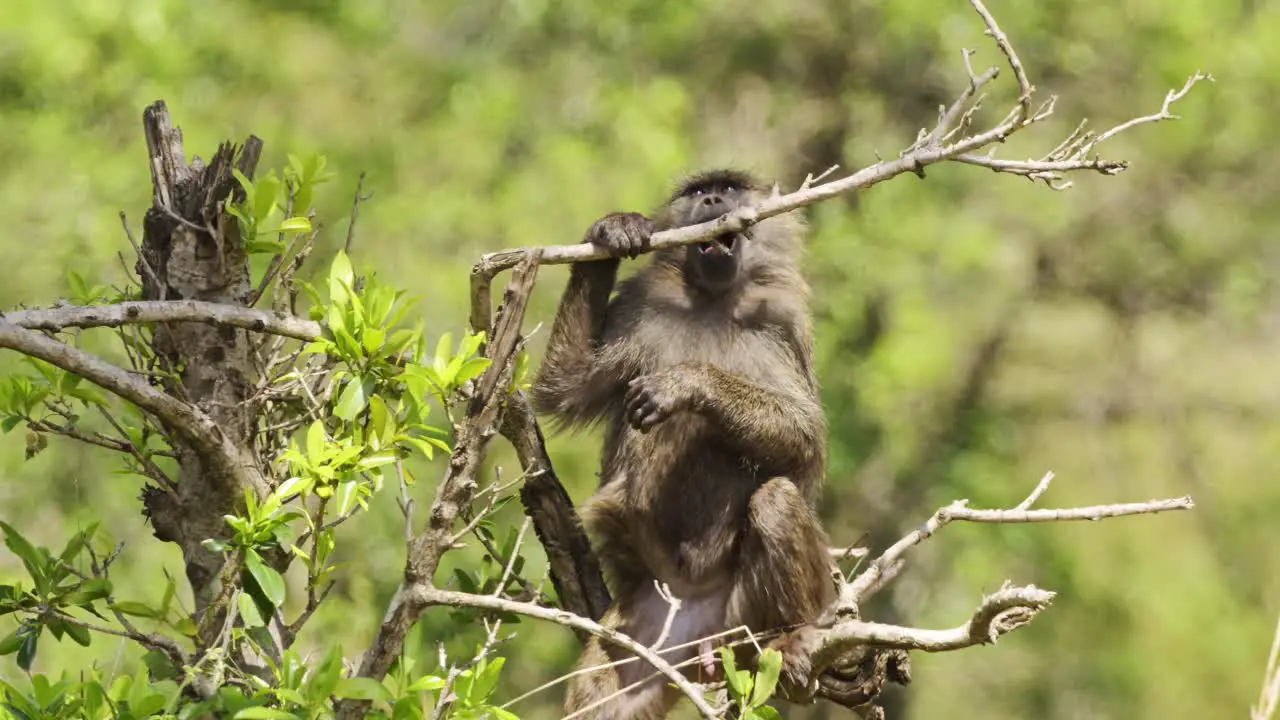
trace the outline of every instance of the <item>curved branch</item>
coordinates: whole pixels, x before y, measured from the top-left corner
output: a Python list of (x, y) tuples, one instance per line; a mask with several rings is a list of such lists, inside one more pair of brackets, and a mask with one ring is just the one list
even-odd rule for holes
[(54, 308), (14, 311), (1, 314), (3, 320), (23, 328), (54, 331), (70, 328), (118, 327), (127, 324), (162, 322), (198, 322), (235, 327), (308, 341), (316, 339), (323, 333), (320, 323), (303, 319), (287, 313), (226, 304), (191, 300), (133, 301), (110, 305), (86, 306), (66, 306)]
[(0, 319), (0, 348), (7, 348), (44, 361), (82, 377), (148, 412), (189, 442), (223, 474), (244, 480), (246, 485), (264, 493), (266, 489), (261, 477), (251, 472), (253, 462), (242, 460), (213, 420), (197, 408), (154, 388), (138, 377), (94, 355), (56, 340), (36, 331), (20, 327), (5, 319)]
[(7, 348), (44, 361), (80, 376), (125, 399), (154, 415), (193, 443), (220, 446), (222, 438), (216, 425), (201, 411), (152, 387), (143, 380), (96, 356), (34, 331), (17, 326), (6, 319), (0, 319), (0, 348)]
[[(1033, 89), (1009, 41), (979, 1), (970, 0), (987, 25), (988, 33), (995, 39), (1013, 68), (1021, 91), (1018, 107), (996, 126), (974, 135), (963, 135), (971, 115), (981, 101), (980, 96), (966, 112), (961, 112), (978, 90), (999, 76), (995, 66), (980, 75), (974, 75), (964, 54), (970, 83), (941, 115), (932, 131), (921, 130), (918, 139), (895, 160), (879, 162), (838, 180), (813, 185), (807, 180), (797, 191), (784, 195), (776, 193), (756, 206), (741, 208), (709, 222), (653, 233), (648, 252), (690, 244), (725, 234), (740, 232), (765, 219), (823, 201), (848, 192), (868, 188), (909, 171), (922, 177), (925, 166), (953, 160), (1044, 181), (1056, 190), (1071, 186), (1062, 180), (1062, 173), (1090, 171), (1116, 176), (1127, 168), (1127, 162), (1084, 157), (1099, 143), (1135, 126), (1178, 117), (1168, 112), (1171, 104), (1183, 98), (1198, 81), (1213, 78), (1197, 71), (1179, 91), (1169, 91), (1159, 113), (1127, 121), (1098, 136), (1078, 131), (1041, 160), (1018, 161), (971, 155), (976, 151), (1002, 142), (1016, 132), (1051, 116), (1056, 98), (1052, 97), (1033, 113), (1028, 102)], [(525, 255), (526, 249), (510, 249), (485, 254), (472, 269), (472, 322), (479, 327), (487, 327), (489, 278), (516, 265)], [(609, 253), (589, 243), (544, 247), (540, 264), (563, 264), (605, 259)], [(955, 135), (962, 135), (957, 141), (943, 144)]]
[(905, 536), (870, 563), (868, 567), (841, 591), (841, 604), (859, 603), (872, 595), (894, 574), (900, 569), (906, 552), (930, 537), (939, 529), (955, 520), (984, 523), (1018, 523), (1096, 520), (1144, 514), (1194, 509), (1194, 501), (1189, 496), (1136, 503), (1126, 503), (1073, 508), (1029, 510), (1030, 503), (1044, 493), (1053, 477), (1050, 473), (1036, 488), (1028, 499), (1013, 509), (976, 509), (967, 507), (967, 500), (958, 500), (938, 510), (921, 526)]
[(471, 607), (512, 613), (544, 620), (585, 632), (618, 645), (635, 654), (664, 675), (686, 695), (705, 718), (716, 718), (717, 714), (706, 701), (698, 688), (655, 652), (626, 635), (567, 611), (486, 595), (478, 595), (419, 586), (416, 592), (418, 601), (427, 606)]
[(1011, 587), (1007, 586), (983, 598), (970, 620), (961, 625), (946, 629), (924, 629), (857, 620), (844, 621), (816, 632), (808, 649), (815, 671), (824, 670), (853, 647), (861, 645), (931, 652), (952, 651), (983, 644), (994, 644), (999, 637), (1027, 623), (1052, 603), (1055, 593), (1032, 586)]

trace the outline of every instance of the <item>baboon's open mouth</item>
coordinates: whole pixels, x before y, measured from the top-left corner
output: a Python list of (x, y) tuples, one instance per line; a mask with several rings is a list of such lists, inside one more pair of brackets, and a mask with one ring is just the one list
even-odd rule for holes
[(698, 243), (699, 253), (709, 255), (722, 255), (727, 254), (732, 255), (736, 249), (740, 236), (738, 233), (728, 236), (723, 236), (709, 242)]

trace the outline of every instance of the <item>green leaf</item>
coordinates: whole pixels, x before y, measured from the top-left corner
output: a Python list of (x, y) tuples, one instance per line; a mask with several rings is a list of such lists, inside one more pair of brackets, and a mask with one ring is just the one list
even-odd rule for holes
[(339, 516), (344, 516), (350, 513), (355, 504), (358, 488), (358, 483), (354, 480), (346, 480), (338, 484), (336, 499), (337, 499), (337, 511)]
[(752, 719), (757, 720), (782, 720), (781, 714), (775, 708), (765, 705), (748, 710), (744, 716), (744, 720)]
[(291, 496), (297, 494), (305, 494), (310, 491), (313, 482), (311, 478), (306, 478), (298, 476), (287, 478), (287, 479), (278, 486), (272, 495), (279, 498), (282, 502)]
[(342, 666), (341, 646), (331, 645), (324, 659), (311, 677), (306, 688), (306, 693), (309, 699), (314, 703), (322, 702), (333, 693), (341, 676)]
[(755, 683), (752, 694), (750, 704), (755, 707), (764, 705), (772, 696), (776, 688), (782, 665), (782, 654), (774, 648), (767, 648), (759, 657)]
[(212, 538), (208, 538), (200, 542), (203, 547), (211, 552), (220, 553), (226, 552), (231, 548), (227, 544)]
[(185, 636), (194, 638), (197, 634), (198, 628), (193, 619), (189, 616), (183, 616), (171, 624), (174, 630)]
[(43, 619), (44, 627), (49, 630), (57, 641), (61, 641), (63, 634), (64, 622), (56, 616), (50, 616)]
[(246, 553), (246, 566), (272, 606), (278, 608), (284, 603), (286, 588), (284, 580), (280, 573), (266, 564), (255, 550), (250, 549)]
[(285, 232), (298, 232), (300, 233), (311, 232), (312, 228), (311, 222), (307, 217), (296, 216), (285, 219), (280, 225), (279, 230)]
[(364, 409), (368, 401), (368, 387), (361, 379), (353, 378), (343, 390), (334, 409), (334, 414), (341, 419), (350, 422)]
[(417, 692), (432, 691), (442, 689), (446, 683), (444, 678), (429, 675), (422, 677), (415, 681), (407, 688), (407, 692)]
[(273, 239), (255, 239), (245, 243), (245, 250), (250, 254), (279, 254), (284, 252), (287, 248), (285, 244)]
[(421, 707), (421, 703), (413, 698), (400, 698), (393, 706), (391, 720), (424, 720), (425, 715)]
[(112, 592), (112, 584), (107, 578), (94, 578), (84, 582), (75, 590), (60, 598), (61, 603), (69, 605), (83, 605), (107, 597)]
[(330, 268), (329, 277), (330, 281), (340, 282), (349, 287), (353, 286), (354, 282), (354, 273), (352, 265), (348, 256), (343, 250), (339, 250), (336, 254)]
[(3, 638), (0, 642), (0, 657), (12, 654), (18, 651), (22, 644), (24, 637), (27, 631), (24, 625)]
[(69, 540), (58, 558), (64, 563), (70, 564), (75, 558), (82, 551), (85, 544), (86, 532), (91, 532), (89, 531), (75, 533)]
[(232, 717), (236, 720), (296, 720), (299, 716), (293, 713), (278, 709), (259, 706), (242, 709)]
[(458, 371), (454, 376), (453, 381), (455, 385), (461, 385), (472, 379), (480, 376), (491, 364), (491, 359), (480, 357), (469, 359), (462, 363)]
[(57, 384), (57, 393), (65, 395), (75, 390), (82, 380), (80, 376), (70, 372), (66, 372), (61, 375)]
[(721, 646), (718, 651), (720, 655), (727, 682), (735, 698), (742, 698), (746, 696), (748, 691), (746, 687), (744, 678), (749, 678), (749, 673), (737, 670), (733, 652), (730, 648)]
[(36, 625), (32, 631), (26, 634), (17, 652), (16, 660), (19, 667), (24, 671), (29, 672), (34, 661), (37, 649), (39, 637), (42, 630), (41, 626)]
[(446, 332), (441, 335), (438, 339), (432, 366), (437, 376), (442, 376), (446, 370), (452, 357), (451, 346), (452, 348), (452, 333)]
[(166, 587), (159, 605), (159, 612), (163, 615), (167, 613), (176, 594), (176, 582), (172, 576), (165, 572), (166, 582)]
[(75, 388), (67, 393), (69, 395), (89, 405), (101, 406), (104, 407), (108, 405), (107, 396), (96, 388), (80, 386)]
[(322, 420), (316, 420), (309, 426), (306, 436), (306, 450), (308, 460), (313, 463), (318, 463), (323, 454), (324, 449), (327, 443), (327, 439)]
[(44, 554), (24, 538), (18, 531), (8, 524), (0, 520), (0, 528), (4, 533), (6, 546), (22, 561), (28, 572), (38, 582), (42, 581), (45, 576), (47, 564)]
[(386, 331), (379, 329), (370, 327), (366, 327), (362, 335), (362, 346), (366, 352), (372, 355), (381, 347), (386, 338)]
[(368, 470), (394, 463), (398, 458), (398, 454), (394, 452), (380, 452), (365, 457), (358, 461), (355, 466), (357, 470), (362, 471)]
[(255, 183), (255, 188), (253, 206), (255, 220), (259, 224), (271, 214), (278, 206), (278, 199), (280, 184), (279, 179), (273, 173), (259, 179)]
[(435, 439), (411, 437), (406, 440), (415, 446), (430, 460), (434, 457), (434, 449), (435, 442), (431, 441)]
[(465, 570), (461, 568), (454, 568), (454, 575), (459, 584), (459, 588), (464, 592), (474, 594), (477, 592), (478, 588), (475, 578)]
[(265, 621), (256, 603), (249, 593), (242, 591), (238, 598), (238, 603), (239, 613), (246, 627), (252, 628), (265, 626)]
[(254, 183), (237, 168), (232, 168), (233, 177), (238, 181), (246, 196), (246, 204), (252, 205), (254, 193)]
[(179, 676), (179, 670), (174, 665), (171, 659), (166, 654), (153, 650), (144, 654), (142, 659), (152, 677), (157, 680), (172, 679)]
[(133, 601), (120, 601), (109, 604), (110, 608), (123, 614), (154, 619), (161, 619), (162, 615), (156, 610), (144, 603)]
[(392, 414), (383, 398), (376, 394), (370, 398), (370, 418), (373, 435), (378, 441), (377, 447), (385, 446), (391, 439), (396, 429)]
[(392, 701), (392, 694), (382, 683), (367, 677), (340, 678), (334, 693), (335, 697), (371, 700), (379, 700), (387, 702)]
[(473, 700), (482, 701), (488, 698), (496, 686), (501, 671), (505, 663), (505, 658), (497, 657), (487, 664), (479, 674), (472, 689), (471, 696)]
[(91, 646), (91, 637), (89, 631), (82, 626), (68, 622), (67, 621), (64, 625), (64, 629), (69, 637), (78, 644), (85, 647)]

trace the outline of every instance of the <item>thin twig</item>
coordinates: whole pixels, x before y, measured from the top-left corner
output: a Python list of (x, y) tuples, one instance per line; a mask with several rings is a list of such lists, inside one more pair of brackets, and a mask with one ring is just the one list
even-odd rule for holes
[(90, 631), (130, 639), (149, 649), (161, 652), (172, 659), (181, 667), (190, 662), (186, 654), (176, 642), (169, 638), (161, 635), (125, 630), (121, 630), (80, 620), (60, 610), (50, 609), (50, 613), (64, 623), (72, 624)]
[(1272, 720), (1275, 716), (1277, 708), (1280, 704), (1280, 620), (1278, 622), (1273, 641), (1264, 673), (1262, 686), (1258, 703), (1251, 708), (1250, 720)]
[(704, 717), (713, 719), (718, 716), (702, 696), (700, 690), (656, 653), (630, 637), (585, 618), (558, 609), (493, 597), (431, 588), (419, 588), (417, 592), (421, 601), (427, 606), (440, 605), (458, 607), (472, 607), (512, 613), (544, 620), (580, 630), (618, 645), (640, 657), (662, 673), (686, 695)]
[(1048, 489), (1054, 478), (1054, 473), (1050, 471), (1045, 474), (1041, 480), (1033, 490), (1031, 494), (1015, 507), (1016, 510), (1027, 510), (1039, 500)]
[(971, 4), (981, 17), (987, 28), (987, 32), (994, 40), (1007, 59), (1014, 73), (1019, 85), (1020, 94), (1019, 98), (1020, 114), (1019, 125), (1026, 123), (1031, 119), (1029, 104), (1034, 88), (1030, 82), (1023, 66), (1007, 35), (1000, 29), (994, 17), (980, 0), (970, 0)]
[(677, 614), (682, 606), (682, 601), (672, 594), (668, 585), (655, 579), (654, 584), (657, 593), (668, 605), (668, 611), (658, 637), (649, 647), (655, 650), (660, 649), (667, 639)]
[(56, 308), (13, 311), (2, 314), (3, 320), (23, 328), (56, 331), (68, 328), (118, 327), (130, 324), (169, 322), (201, 322), (284, 336), (305, 341), (313, 340), (321, 336), (322, 328), (319, 323), (274, 310), (258, 310), (241, 306), (192, 300), (171, 300), (167, 301), (130, 301), (110, 305), (80, 306), (70, 305)]
[(344, 252), (349, 255), (350, 254), (355, 235), (355, 229), (361, 203), (372, 198), (372, 194), (366, 196), (362, 195), (364, 181), (366, 176), (366, 172), (362, 171), (359, 176), (352, 204), (348, 229), (344, 245)]
[[(907, 551), (932, 536), (937, 530), (955, 520), (989, 523), (1018, 523), (1090, 520), (1191, 509), (1195, 506), (1190, 496), (1145, 502), (1104, 505), (1074, 508), (1031, 510), (1020, 506), (1010, 509), (975, 509), (967, 507), (967, 500), (958, 500), (936, 511), (924, 524), (901, 539), (877, 558), (853, 581), (848, 589), (853, 598), (862, 601), (874, 594), (873, 590), (883, 585), (881, 576), (899, 565)], [(1048, 485), (1048, 481), (1043, 479), (1024, 503), (1035, 501)]]
[(162, 291), (165, 286), (147, 260), (128, 225), (126, 213), (122, 210), (119, 214), (122, 226), (131, 245), (135, 252), (139, 262), (148, 278), (152, 281), (157, 291)]

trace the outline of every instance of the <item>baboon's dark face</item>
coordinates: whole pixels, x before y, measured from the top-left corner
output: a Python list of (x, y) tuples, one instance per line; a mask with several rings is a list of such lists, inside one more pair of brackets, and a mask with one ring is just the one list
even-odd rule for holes
[[(670, 203), (671, 218), (675, 227), (699, 224), (721, 216), (755, 200), (756, 195), (747, 178), (731, 177), (715, 177), (702, 181), (689, 183)], [(687, 276), (696, 286), (714, 293), (726, 292), (735, 285), (744, 265), (744, 261), (750, 250), (750, 238), (742, 234), (734, 234), (687, 246), (685, 259)]]

